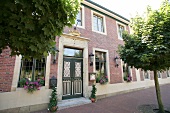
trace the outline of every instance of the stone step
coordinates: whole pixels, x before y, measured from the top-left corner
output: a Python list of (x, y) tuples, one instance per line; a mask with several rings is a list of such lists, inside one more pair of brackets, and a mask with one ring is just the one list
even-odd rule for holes
[(90, 101), (89, 98), (88, 98), (80, 97), (82, 98), (78, 98), (63, 100), (58, 102), (58, 110), (59, 110), (72, 107), (77, 106), (78, 106), (91, 103), (91, 99)]

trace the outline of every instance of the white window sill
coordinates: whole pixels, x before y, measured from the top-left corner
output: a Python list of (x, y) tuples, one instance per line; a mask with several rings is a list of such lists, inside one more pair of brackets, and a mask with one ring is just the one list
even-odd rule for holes
[(93, 30), (91, 31), (98, 33), (105, 35), (107, 35), (106, 32), (102, 32)]
[(85, 29), (85, 26), (81, 26), (77, 25), (78, 29), (79, 28)]

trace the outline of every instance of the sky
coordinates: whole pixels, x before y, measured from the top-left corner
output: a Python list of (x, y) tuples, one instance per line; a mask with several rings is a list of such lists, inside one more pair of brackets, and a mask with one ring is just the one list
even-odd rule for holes
[(91, 0), (94, 2), (98, 4), (103, 6), (108, 9), (128, 19), (129, 19), (133, 17), (138, 13), (140, 15), (142, 15), (144, 11), (146, 11), (147, 6), (149, 5), (153, 8), (151, 9), (158, 9), (160, 5), (162, 2), (162, 0)]

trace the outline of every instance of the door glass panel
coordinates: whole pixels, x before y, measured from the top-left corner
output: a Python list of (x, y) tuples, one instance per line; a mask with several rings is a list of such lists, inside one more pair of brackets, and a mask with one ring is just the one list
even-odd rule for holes
[(75, 77), (81, 77), (81, 62), (75, 62)]
[(68, 62), (64, 61), (64, 77), (70, 77), (70, 62)]

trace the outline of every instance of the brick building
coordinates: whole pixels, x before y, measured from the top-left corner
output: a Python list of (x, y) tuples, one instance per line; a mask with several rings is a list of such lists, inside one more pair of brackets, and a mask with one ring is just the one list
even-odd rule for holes
[[(51, 92), (49, 88), (49, 84), (50, 78), (54, 77), (57, 78), (57, 91), (59, 100), (80, 97), (84, 97), (89, 98), (91, 90), (91, 86), (93, 83), (96, 84), (97, 90), (97, 98), (103, 98), (112, 95), (116, 93), (129, 91), (147, 87), (154, 86), (153, 76), (153, 72), (148, 71), (146, 72), (134, 68), (130, 68), (119, 59), (114, 59), (118, 57), (117, 50), (119, 44), (123, 44), (122, 35), (123, 30), (130, 32), (129, 25), (129, 20), (89, 0), (87, 0), (82, 2), (80, 11), (77, 16), (77, 22), (76, 31), (72, 28), (65, 28), (62, 36), (56, 38), (56, 46), (59, 50), (57, 56), (49, 55), (41, 61), (34, 59), (30, 60), (22, 60), (22, 56), (16, 56), (10, 57), (10, 48), (6, 49), (1, 53), (0, 58), (0, 110), (19, 107), (40, 105), (38, 106), (46, 106), (49, 101), (49, 96)], [(26, 90), (19, 85), (19, 81), (25, 77), (31, 81), (34, 81), (38, 79), (43, 79), (45, 83), (44, 84), (39, 91), (36, 91), (32, 94), (27, 93)], [(170, 72), (168, 71), (163, 73), (159, 73), (159, 80), (160, 84), (170, 83)], [(90, 78), (91, 74), (96, 74), (96, 80), (91, 82)], [(132, 77), (130, 83), (126, 81), (126, 72), (128, 73), (128, 77)], [(106, 83), (102, 84), (104, 80)]]

